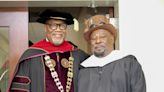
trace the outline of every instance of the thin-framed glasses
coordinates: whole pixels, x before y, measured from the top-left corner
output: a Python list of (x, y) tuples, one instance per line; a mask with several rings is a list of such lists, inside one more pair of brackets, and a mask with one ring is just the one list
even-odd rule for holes
[(57, 30), (58, 26), (60, 30), (65, 30), (67, 28), (67, 24), (62, 23), (60, 24), (52, 23), (54, 24), (46, 23), (47, 26), (48, 24), (48, 28), (52, 30)]

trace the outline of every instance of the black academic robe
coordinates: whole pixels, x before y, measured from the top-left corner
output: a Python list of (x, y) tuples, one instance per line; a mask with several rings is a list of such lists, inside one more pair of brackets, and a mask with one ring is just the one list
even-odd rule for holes
[[(50, 76), (47, 77), (47, 74), (48, 68), (46, 68), (45, 64), (44, 59), (43, 57), (48, 54), (49, 55), (53, 58), (56, 59), (54, 58), (55, 53), (59, 53), (59, 55), (63, 54), (62, 55), (62, 57), (64, 57), (66, 53), (70, 53), (70, 51), (60, 53), (61, 52), (45, 52), (45, 50), (36, 48), (29, 48), (29, 49), (25, 51), (25, 52), (20, 59), (15, 71), (14, 75), (12, 79), (13, 79), (10, 83), (10, 88), (9, 86), (8, 92), (45, 92), (48, 90), (46, 89), (48, 85), (53, 86), (51, 85), (56, 86), (55, 83), (53, 84), (50, 83), (54, 82), (53, 79), (51, 78), (53, 80), (51, 82), (47, 82), (47, 78), (50, 77), (48, 78), (52, 77)], [(76, 48), (72, 51), (72, 55), (74, 59), (73, 70), (73, 84), (71, 89), (72, 91), (70, 92), (77, 92), (77, 81), (79, 69), (80, 62), (81, 62), (89, 56), (81, 50)], [(64, 68), (61, 68), (60, 63), (57, 64), (59, 70)], [(59, 92), (58, 88), (57, 90), (52, 90), (48, 92)], [(62, 73), (62, 71), (58, 71), (56, 72)], [(62, 78), (58, 78), (60, 79), (64, 78), (61, 74)], [(65, 84), (63, 84), (64, 89), (65, 88)], [(66, 58), (68, 58), (68, 55), (66, 55)], [(48, 83), (50, 84), (46, 84), (47, 83)], [(65, 70), (64, 71), (65, 73)], [(49, 75), (51, 74), (48, 74)], [(73, 88), (75, 89), (72, 89)]]
[(142, 70), (141, 66), (137, 60), (133, 55), (129, 55), (127, 56), (111, 62), (107, 64), (102, 67), (82, 67), (84, 68), (80, 69), (78, 83), (78, 92), (146, 92), (146, 86), (145, 81), (144, 74)]

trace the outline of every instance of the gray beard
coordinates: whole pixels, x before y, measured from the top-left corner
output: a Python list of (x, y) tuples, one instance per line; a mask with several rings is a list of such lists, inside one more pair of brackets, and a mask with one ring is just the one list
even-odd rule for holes
[(103, 53), (98, 53), (94, 52), (93, 54), (97, 57), (104, 57), (105, 55), (104, 51)]
[[(61, 45), (64, 41), (65, 40), (62, 40), (57, 42), (53, 41), (53, 43), (56, 47), (57, 46)], [(53, 39), (52, 38), (52, 40), (53, 40)]]

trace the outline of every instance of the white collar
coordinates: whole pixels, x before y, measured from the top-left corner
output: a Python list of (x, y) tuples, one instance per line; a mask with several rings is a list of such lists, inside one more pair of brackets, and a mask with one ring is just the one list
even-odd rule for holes
[(114, 61), (122, 58), (128, 55), (127, 53), (119, 51), (120, 50), (113, 50), (110, 54), (102, 58), (99, 58), (94, 55), (92, 55), (80, 64), (84, 67), (102, 67), (107, 64), (111, 62), (115, 62)]

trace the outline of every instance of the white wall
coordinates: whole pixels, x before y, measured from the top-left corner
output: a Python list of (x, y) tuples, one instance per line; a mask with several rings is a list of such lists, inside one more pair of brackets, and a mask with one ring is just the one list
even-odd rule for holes
[(164, 92), (163, 86), (164, 80), (164, 40), (163, 42), (164, 36), (164, 0), (119, 0), (119, 14), (120, 20), (119, 18), (120, 40), (120, 49), (123, 50), (128, 51), (136, 56), (138, 60), (141, 64), (145, 74), (147, 86), (147, 92)]

